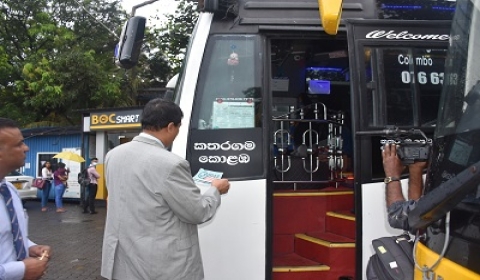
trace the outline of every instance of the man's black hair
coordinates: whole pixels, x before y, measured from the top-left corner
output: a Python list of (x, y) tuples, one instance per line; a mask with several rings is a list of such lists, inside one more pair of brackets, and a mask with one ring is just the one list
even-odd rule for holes
[(19, 127), (18, 124), (14, 121), (10, 119), (6, 118), (0, 118), (0, 129), (7, 128), (17, 128)]
[(177, 127), (181, 122), (182, 117), (183, 119), (183, 113), (178, 105), (171, 101), (159, 98), (157, 98), (149, 101), (145, 106), (141, 117), (141, 121), (142, 129), (157, 131), (163, 128), (168, 126), (169, 123), (173, 122)]
[(98, 161), (98, 158), (95, 157), (93, 158), (89, 161), (94, 161), (94, 160)]

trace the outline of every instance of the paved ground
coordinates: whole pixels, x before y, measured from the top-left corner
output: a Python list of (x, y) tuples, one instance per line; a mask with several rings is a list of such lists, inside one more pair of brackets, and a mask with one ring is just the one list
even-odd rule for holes
[(41, 279), (46, 280), (71, 280), (75, 279), (90, 280), (95, 280), (106, 279), (100, 276), (101, 252), (106, 210), (104, 201), (97, 201), (97, 210), (98, 214), (93, 215), (89, 214), (83, 214), (82, 209), (77, 202), (65, 202), (66, 213), (56, 213), (54, 203), (49, 201), (49, 212), (40, 212), (40, 201), (28, 201), (25, 205), (29, 215), (29, 236), (32, 241), (38, 244), (46, 244), (52, 247), (53, 255), (48, 267), (47, 274)]

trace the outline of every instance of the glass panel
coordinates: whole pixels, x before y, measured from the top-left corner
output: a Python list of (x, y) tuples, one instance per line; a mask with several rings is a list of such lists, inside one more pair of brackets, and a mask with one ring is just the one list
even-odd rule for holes
[(452, 134), (465, 132), (479, 129), (480, 125), (478, 113), (480, 105), (478, 101), (480, 93), (480, 28), (477, 28), (480, 21), (480, 7), (474, 5), (470, 2), (464, 1), (452, 27), (452, 44), (449, 50), (448, 60), (446, 62), (446, 77), (442, 97), (442, 106), (440, 109), (440, 121), (436, 133), (437, 138)]
[(140, 133), (136, 131), (134, 132), (125, 132), (109, 131), (107, 135), (107, 151), (108, 151), (119, 145), (129, 142), (136, 136)]
[(378, 119), (373, 116), (378, 114), (378, 106), (370, 106), (374, 104), (378, 104), (379, 103), (375, 100), (377, 86), (376, 81), (373, 74), (376, 64), (372, 63), (375, 59), (372, 56), (372, 48), (366, 47), (364, 50), (364, 69), (365, 73), (364, 74), (366, 85), (365, 104), (368, 106), (361, 108), (367, 111), (361, 114), (367, 117), (364, 121), (368, 121), (367, 126), (379, 126), (374, 122)]
[(210, 37), (202, 67), (196, 96), (200, 97), (194, 107), (196, 112), (192, 121), (192, 127), (200, 130), (211, 129), (223, 129), (252, 128), (261, 126), (261, 83), (255, 63), (260, 60), (260, 52), (255, 51), (255, 40), (258, 36), (234, 36), (218, 35)]
[[(427, 211), (434, 214), (450, 211), (454, 227), (450, 228), (451, 243), (445, 257), (471, 271), (480, 274), (480, 268), (477, 261), (470, 261), (480, 255), (480, 240), (479, 229), (480, 211), (480, 188), (475, 165), (479, 163), (480, 157), (480, 29), (480, 1), (459, 1), (457, 3), (457, 10), (452, 26), (449, 51), (445, 66), (445, 81), (440, 104), (437, 127), (433, 144), (432, 157), (427, 175), (425, 190), (425, 199), (417, 204)], [(427, 244), (435, 252), (440, 253), (445, 236), (445, 232), (440, 226), (439, 230), (428, 231)]]
[[(214, 35), (209, 38), (201, 67), (193, 106), (191, 128), (189, 132), (189, 145), (187, 153), (187, 158), (190, 162), (192, 173), (196, 174), (200, 168), (222, 172), (224, 177), (234, 180), (239, 180), (263, 177), (265, 173), (262, 140), (262, 114), (261, 89), (263, 69), (261, 53), (257, 48), (259, 44), (259, 36), (251, 35)], [(186, 83), (195, 81), (183, 81)]]
[(381, 127), (388, 125), (403, 127), (434, 127), (436, 119), (440, 95), (444, 77), (444, 66), (446, 53), (446, 49), (404, 48), (386, 47), (378, 48), (366, 47), (365, 52), (365, 73), (367, 86), (366, 97), (370, 109), (365, 115), (369, 116), (368, 126)]
[(42, 176), (42, 172), (43, 164), (48, 161), (49, 162), (50, 162), (52, 167), (54, 167), (57, 165), (58, 161), (58, 159), (52, 157), (57, 153), (40, 153), (36, 156), (38, 156), (37, 163), (37, 168), (36, 177), (40, 177)]

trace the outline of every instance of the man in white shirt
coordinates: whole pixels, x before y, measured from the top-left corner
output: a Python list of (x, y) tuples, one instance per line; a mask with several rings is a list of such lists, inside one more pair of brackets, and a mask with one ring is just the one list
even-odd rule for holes
[(98, 185), (98, 181), (96, 181), (100, 178), (100, 174), (97, 172), (95, 167), (98, 163), (98, 158), (93, 158), (91, 159), (91, 163), (87, 171), (89, 180), (89, 184), (87, 186), (87, 197), (86, 197), (84, 206), (83, 213), (88, 213), (88, 208), (90, 214), (98, 214), (95, 210), (95, 198), (97, 193)]
[(23, 166), (25, 162), (26, 157), (25, 153), (29, 150), (17, 125), (14, 121), (6, 118), (0, 118), (0, 253), (0, 280), (26, 280), (39, 279), (45, 274), (51, 252), (51, 247), (44, 245), (37, 245), (28, 239), (26, 214), (24, 213), (22, 203), (16, 190), (13, 185), (5, 180), (5, 176), (10, 172)]

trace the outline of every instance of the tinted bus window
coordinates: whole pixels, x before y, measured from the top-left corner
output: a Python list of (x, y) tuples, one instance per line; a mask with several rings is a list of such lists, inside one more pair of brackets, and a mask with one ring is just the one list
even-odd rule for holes
[[(369, 103), (372, 107), (367, 126), (382, 127), (387, 125), (403, 127), (434, 127), (436, 119), (439, 101), (444, 78), (444, 68), (446, 53), (446, 49), (406, 48), (385, 47), (379, 48), (365, 48), (366, 60), (366, 70), (367, 91)], [(381, 77), (376, 82), (373, 77)], [(378, 73), (378, 75), (372, 75), (372, 71)]]

